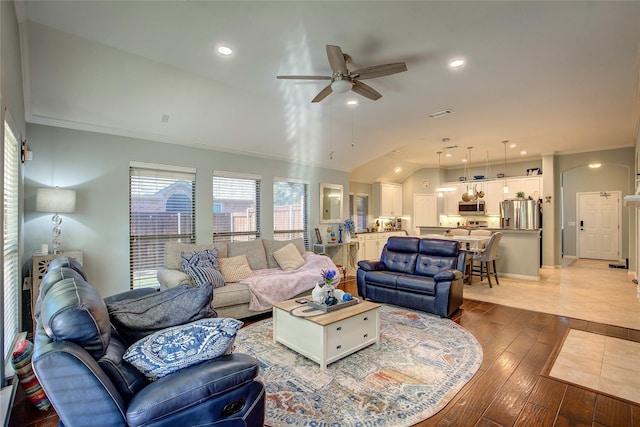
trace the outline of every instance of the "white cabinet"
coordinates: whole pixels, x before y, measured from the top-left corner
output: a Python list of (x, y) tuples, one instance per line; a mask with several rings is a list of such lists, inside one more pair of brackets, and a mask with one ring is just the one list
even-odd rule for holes
[(397, 231), (395, 232), (367, 233), (362, 233), (358, 235), (359, 250), (357, 260), (379, 260), (383, 249), (389, 237), (394, 236), (406, 236), (405, 231)]
[(448, 191), (443, 193), (444, 203), (444, 215), (459, 215), (459, 203), (462, 199), (462, 194), (466, 189), (466, 185), (458, 182), (443, 183), (443, 187), (453, 188), (453, 191)]
[(507, 181), (509, 189), (509, 193), (504, 198), (516, 198), (518, 192), (523, 192), (525, 197), (531, 196), (532, 198), (537, 199), (541, 197), (541, 184), (542, 176), (529, 176), (531, 177), (509, 178)]
[(373, 185), (373, 213), (374, 217), (393, 217), (402, 216), (402, 184), (376, 182)]
[(485, 197), (484, 195), (486, 214), (489, 215), (500, 215), (500, 202), (504, 200), (505, 195), (503, 190), (504, 188), (504, 180), (492, 180), (485, 182)]

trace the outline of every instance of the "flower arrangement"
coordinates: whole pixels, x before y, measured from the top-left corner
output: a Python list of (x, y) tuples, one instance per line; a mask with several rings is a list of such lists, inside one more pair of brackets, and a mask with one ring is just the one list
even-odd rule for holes
[(355, 234), (355, 225), (352, 219), (349, 218), (344, 221), (344, 227), (345, 231), (351, 235)]
[(322, 270), (321, 274), (324, 281), (326, 285), (332, 285), (332, 284), (335, 279), (338, 273), (334, 270)]

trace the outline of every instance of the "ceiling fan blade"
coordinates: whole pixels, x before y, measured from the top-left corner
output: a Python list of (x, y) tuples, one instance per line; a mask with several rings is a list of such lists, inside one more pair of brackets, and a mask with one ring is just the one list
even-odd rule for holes
[(351, 75), (360, 80), (373, 78), (385, 76), (401, 72), (407, 71), (406, 63), (401, 62), (399, 63), (393, 63), (362, 68), (352, 72)]
[(312, 103), (316, 103), (322, 100), (332, 93), (332, 90), (331, 85), (328, 85), (318, 93), (314, 99), (313, 98)]
[(346, 61), (343, 53), (340, 47), (331, 45), (326, 45), (326, 49), (329, 62), (333, 72), (336, 73), (340, 73), (343, 75), (348, 75), (349, 73), (346, 65)]
[(368, 85), (357, 80), (354, 80), (353, 83), (352, 90), (360, 95), (375, 101), (382, 97), (382, 95), (374, 89)]
[(280, 79), (291, 79), (310, 80), (331, 80), (331, 77), (327, 76), (278, 76), (275, 78)]

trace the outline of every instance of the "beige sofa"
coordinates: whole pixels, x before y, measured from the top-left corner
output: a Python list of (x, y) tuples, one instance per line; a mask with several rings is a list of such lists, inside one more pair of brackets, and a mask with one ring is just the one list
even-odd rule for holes
[[(189, 275), (182, 271), (182, 261), (181, 252), (200, 251), (213, 248), (217, 249), (219, 258), (246, 255), (250, 267), (257, 274), (268, 273), (268, 280), (277, 285), (293, 276), (304, 282), (298, 284), (297, 288), (303, 285), (304, 291), (293, 295), (287, 295), (286, 299), (302, 296), (309, 295), (315, 284), (322, 279), (322, 269), (338, 269), (329, 257), (314, 254), (306, 250), (302, 239), (282, 241), (263, 239), (257, 239), (252, 241), (240, 242), (218, 243), (211, 245), (201, 245), (172, 242), (165, 244), (165, 268), (159, 270), (157, 276), (162, 288), (169, 288), (185, 283), (193, 284)], [(231, 282), (222, 287), (215, 288), (212, 305), (220, 317), (228, 317), (241, 319), (272, 311), (271, 309), (251, 310), (252, 292), (248, 284), (241, 282)], [(296, 272), (301, 274), (294, 274), (282, 271), (272, 253), (292, 242), (304, 258), (308, 260), (313, 258), (314, 262), (307, 262)], [(322, 263), (323, 268), (318, 268), (318, 260)], [(312, 257), (323, 257), (321, 260)]]

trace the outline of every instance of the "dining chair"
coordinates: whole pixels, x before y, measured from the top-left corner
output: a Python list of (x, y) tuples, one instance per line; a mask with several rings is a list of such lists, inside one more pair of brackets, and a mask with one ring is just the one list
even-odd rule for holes
[(472, 229), (469, 234), (472, 236), (491, 236), (493, 231), (481, 229)]
[(451, 229), (450, 231), (453, 236), (465, 236), (469, 235), (469, 231), (468, 229), (460, 228), (453, 228), (455, 229)]
[[(499, 255), (498, 251), (499, 247), (499, 243), (502, 237), (502, 232), (494, 232), (483, 250), (475, 253), (471, 260), (471, 273), (469, 279), (470, 285), (473, 275), (480, 276), (480, 281), (482, 281), (484, 277), (484, 273), (486, 272), (490, 288), (491, 286), (492, 289), (491, 274), (493, 274), (497, 285), (499, 282), (496, 267), (496, 260)], [(477, 262), (479, 265), (475, 266)]]

